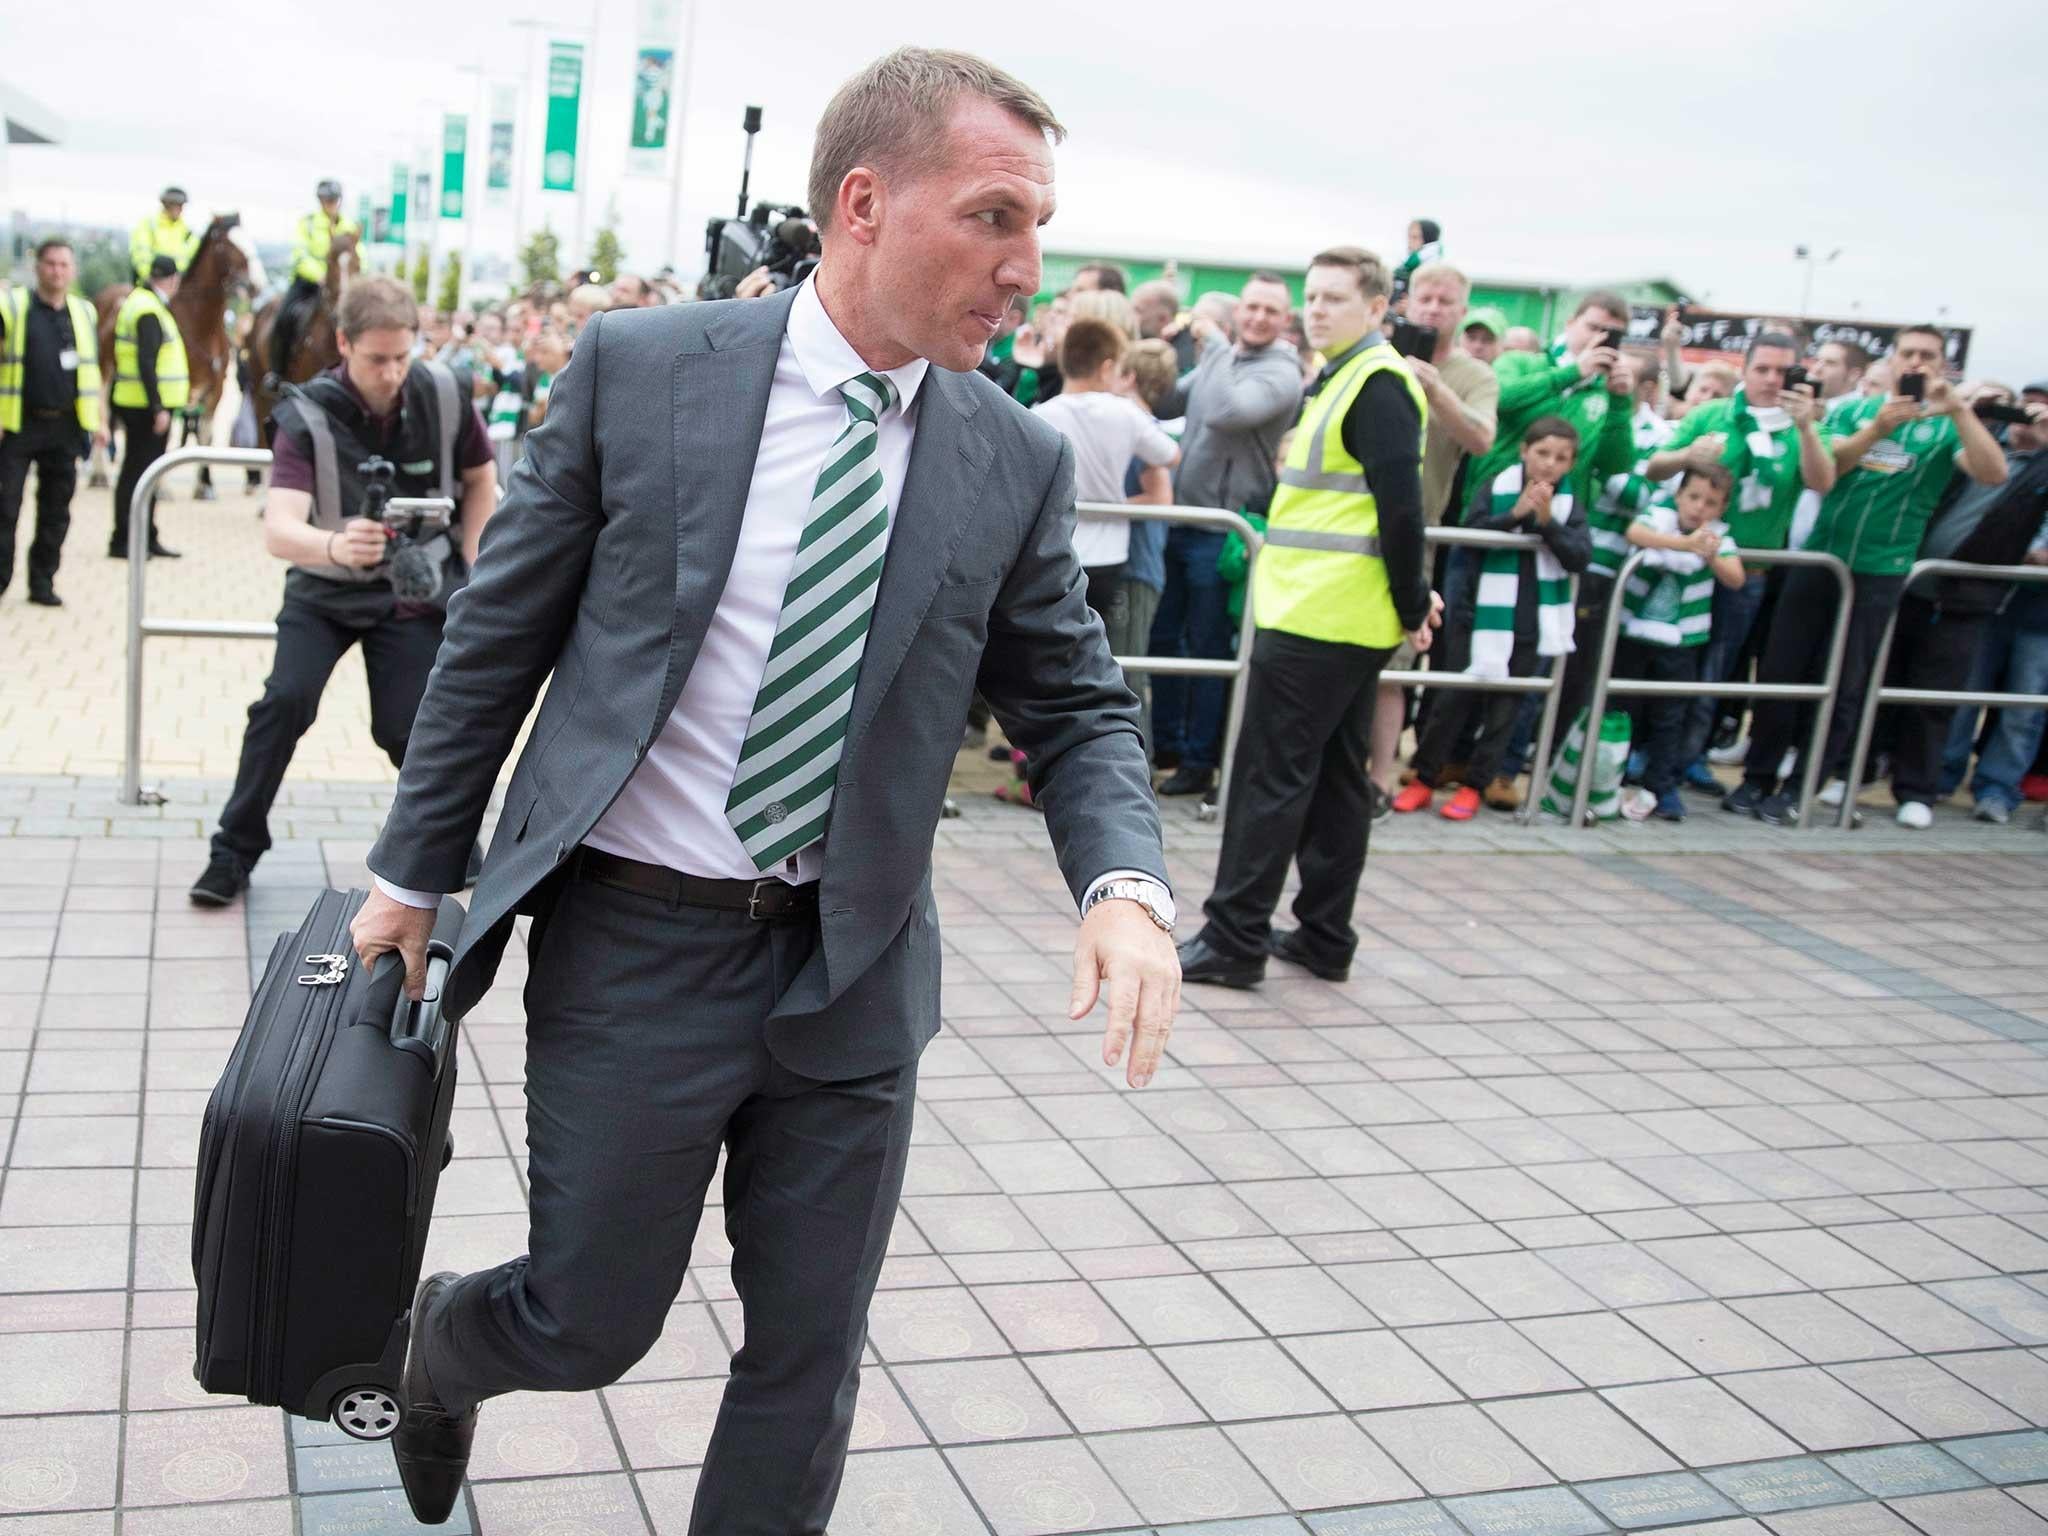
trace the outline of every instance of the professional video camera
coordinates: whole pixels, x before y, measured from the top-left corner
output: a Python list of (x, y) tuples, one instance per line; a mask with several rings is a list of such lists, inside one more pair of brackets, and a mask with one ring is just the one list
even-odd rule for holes
[(389, 553), (382, 570), (398, 598), (419, 602), (434, 602), (441, 594), (446, 578), (446, 560), (453, 547), (449, 534), (452, 505), (446, 498), (392, 498), (397, 465), (381, 456), (374, 456), (356, 465), (364, 490), (359, 516), (382, 524), (390, 540)]
[(698, 287), (699, 298), (732, 298), (739, 282), (757, 268), (766, 268), (772, 287), (779, 290), (801, 282), (818, 263), (819, 237), (815, 226), (799, 205), (760, 202), (749, 212), (748, 195), (754, 139), (762, 124), (762, 108), (746, 107), (742, 125), (747, 138), (736, 216), (709, 219), (706, 240), (707, 270)]

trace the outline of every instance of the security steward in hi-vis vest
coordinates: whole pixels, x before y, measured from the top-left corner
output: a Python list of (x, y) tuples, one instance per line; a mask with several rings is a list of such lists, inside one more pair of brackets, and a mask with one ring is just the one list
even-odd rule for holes
[(0, 593), (10, 585), (15, 563), (15, 535), (29, 470), (35, 469), (38, 487), (35, 535), (27, 556), (29, 602), (46, 607), (63, 606), (53, 586), (69, 524), (77, 461), (105, 438), (100, 419), (101, 378), (97, 348), (97, 317), (92, 306), (72, 290), (76, 267), (70, 243), (53, 237), (37, 247), (34, 284), (14, 287), (0, 297)]
[[(1202, 932), (1179, 945), (1184, 980), (1247, 987), (1262, 980), (1269, 953), (1331, 980), (1346, 977), (1358, 940), (1350, 919), (1365, 861), (1372, 802), (1365, 768), (1379, 676), (1404, 637), (1426, 651), (1442, 605), (1427, 584), (1420, 472), (1427, 415), (1425, 397), (1406, 364), (1378, 332), (1388, 302), (1389, 272), (1376, 255), (1341, 246), (1314, 257), (1305, 282), (1304, 321), (1309, 343), (1327, 358), (1290, 438), (1249, 592), (1256, 629), (1242, 729), (1232, 764), (1220, 861)], [(1292, 861), (1299, 864), (1301, 887), (1293, 932), (1277, 934), (1270, 923)]]
[[(372, 738), (400, 766), (442, 635), (448, 602), (467, 580), (484, 524), (497, 503), (494, 460), (485, 425), (445, 365), (412, 358), (418, 312), (408, 287), (386, 276), (354, 281), (343, 296), (336, 324), (342, 363), (300, 388), (291, 388), (273, 413), (271, 485), (264, 511), (266, 548), (289, 563), (273, 667), (262, 696), (251, 708), (235, 785), (211, 844), (211, 862), (189, 893), (197, 905), (224, 906), (246, 887), (250, 871), (270, 845), (267, 816), (301, 735), (311, 726), (331, 671), (351, 645), (362, 644), (370, 694)], [(442, 497), (452, 508), (426, 514), (391, 503)]]
[[(132, 499), (145, 469), (165, 453), (173, 415), (187, 404), (189, 397), (188, 363), (180, 332), (168, 306), (181, 281), (176, 258), (160, 253), (152, 258), (146, 283), (133, 289), (117, 311), (114, 336), (114, 380), (111, 399), (124, 439), (124, 454), (114, 498), (114, 528), (108, 552), (112, 558), (128, 558)], [(158, 539), (152, 497), (146, 553), (152, 557), (178, 557)]]

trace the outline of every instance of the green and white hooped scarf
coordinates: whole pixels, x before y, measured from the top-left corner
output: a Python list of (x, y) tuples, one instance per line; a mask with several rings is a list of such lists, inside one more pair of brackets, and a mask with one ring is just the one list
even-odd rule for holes
[[(1478, 580), (1469, 676), (1507, 679), (1515, 643), (1514, 625), (1524, 551), (1503, 549), (1487, 551)], [(1573, 652), (1574, 617), (1569, 576), (1547, 545), (1533, 552), (1538, 589), (1537, 650), (1540, 656), (1557, 657)], [(1524, 468), (1518, 461), (1497, 474), (1489, 491), (1492, 516), (1504, 519), (1510, 514), (1524, 487)], [(1551, 503), (1551, 518), (1559, 523), (1569, 521), (1574, 506), (1569, 490), (1559, 487)]]
[(1750, 406), (1744, 388), (1738, 387), (1731, 399), (1729, 441), (1722, 459), (1736, 483), (1734, 507), (1744, 512), (1769, 509), (1776, 492), (1776, 463), (1789, 449), (1781, 435), (1791, 423), (1789, 415), (1781, 407), (1763, 408)]

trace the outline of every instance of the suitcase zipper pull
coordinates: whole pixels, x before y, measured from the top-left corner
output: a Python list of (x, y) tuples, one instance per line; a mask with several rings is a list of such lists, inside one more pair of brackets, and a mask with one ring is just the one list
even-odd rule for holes
[(301, 975), (296, 978), (297, 985), (311, 987), (337, 985), (345, 981), (348, 968), (348, 960), (345, 954), (321, 953), (304, 956), (306, 964), (324, 967), (319, 972), (309, 975)]

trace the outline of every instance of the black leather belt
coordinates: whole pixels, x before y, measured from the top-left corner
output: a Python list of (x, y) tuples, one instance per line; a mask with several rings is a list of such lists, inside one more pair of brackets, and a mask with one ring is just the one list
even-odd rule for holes
[(592, 881), (662, 901), (671, 908), (686, 906), (742, 912), (759, 921), (791, 920), (816, 912), (818, 903), (818, 881), (795, 886), (777, 878), (742, 880), (699, 877), (585, 846), (579, 846), (570, 860), (574, 878)]

